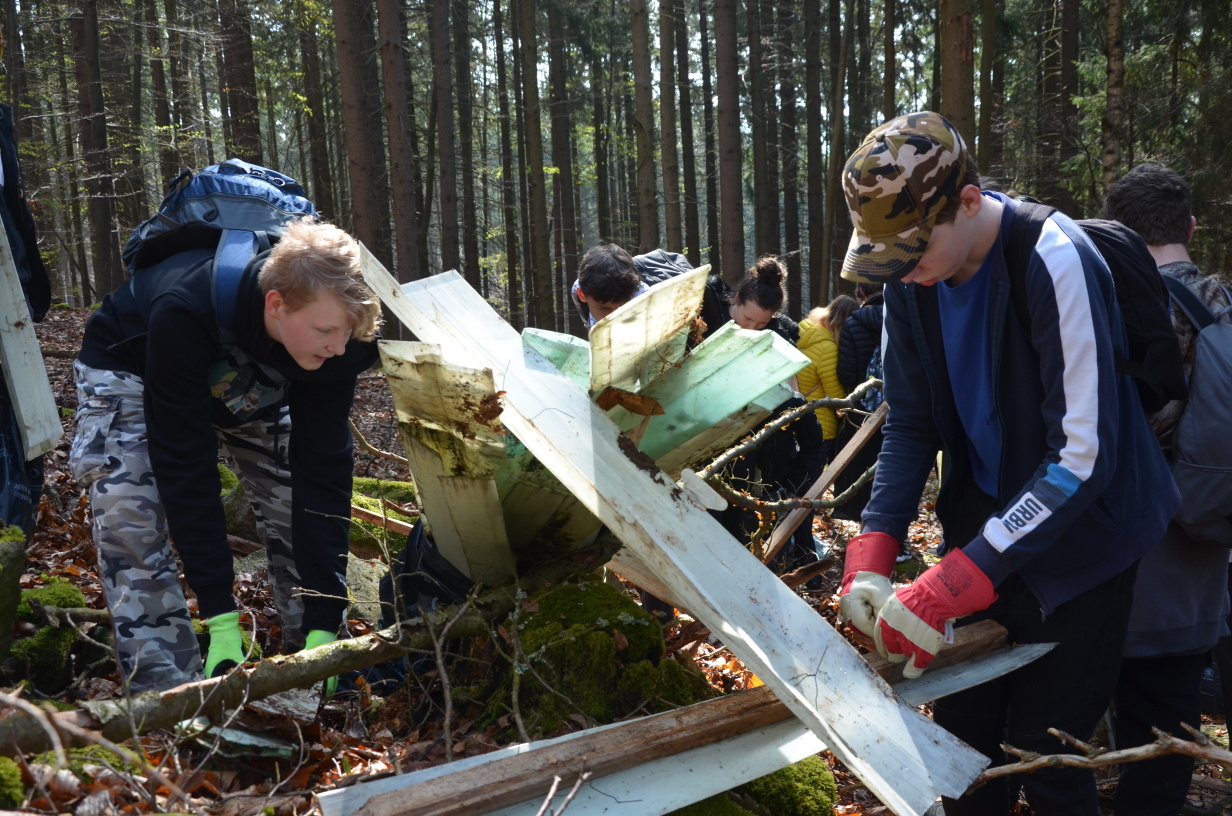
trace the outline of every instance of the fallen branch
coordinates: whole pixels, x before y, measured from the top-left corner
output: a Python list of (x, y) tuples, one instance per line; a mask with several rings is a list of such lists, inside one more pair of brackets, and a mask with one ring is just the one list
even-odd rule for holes
[(1046, 768), (1066, 767), (1091, 769), (1151, 759), (1170, 754), (1181, 754), (1222, 766), (1227, 771), (1232, 772), (1232, 752), (1216, 746), (1200, 731), (1182, 722), (1183, 727), (1193, 736), (1193, 740), (1180, 739), (1156, 728), (1151, 728), (1157, 738), (1154, 742), (1132, 748), (1110, 751), (1094, 748), (1057, 729), (1048, 730), (1062, 742), (1076, 745), (1084, 754), (1041, 754), (1021, 750), (1009, 745), (1002, 745), (1003, 750), (1012, 755), (1020, 757), (1022, 761), (990, 768), (982, 773), (973, 781), (970, 790), (974, 790), (992, 780), (1014, 774), (1034, 772)]
[[(318, 681), (400, 657), (412, 651), (433, 649), (429, 627), (440, 628), (459, 614), (458, 607), (446, 607), (369, 635), (348, 639), (290, 656), (278, 656), (243, 666), (219, 678), (185, 684), (162, 692), (144, 692), (125, 699), (84, 702), (78, 710), (38, 716), (19, 710), (0, 720), (0, 756), (51, 750), (54, 742), (46, 727), (52, 726), (65, 747), (89, 745), (102, 738), (115, 743), (198, 716), (214, 716), (248, 702), (258, 700), (292, 688), (307, 688)], [(487, 636), (491, 622), (501, 620), (513, 610), (519, 588), (508, 584), (480, 596), (475, 607), (450, 624), (450, 637)], [(612, 547), (598, 545), (579, 550), (540, 567), (520, 581), (520, 590), (530, 594), (575, 572), (590, 570), (611, 559)]]

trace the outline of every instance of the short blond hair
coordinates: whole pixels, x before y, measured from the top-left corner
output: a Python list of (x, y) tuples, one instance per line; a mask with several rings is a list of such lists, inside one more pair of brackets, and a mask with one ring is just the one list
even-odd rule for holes
[(336, 297), (352, 320), (353, 335), (360, 340), (372, 340), (381, 323), (380, 299), (363, 280), (360, 270), (360, 247), (357, 241), (340, 228), (328, 223), (303, 219), (289, 223), (260, 270), (258, 280), (263, 294), (275, 289), (280, 293), (289, 310), (293, 312), (309, 304), (322, 292), (328, 292)]

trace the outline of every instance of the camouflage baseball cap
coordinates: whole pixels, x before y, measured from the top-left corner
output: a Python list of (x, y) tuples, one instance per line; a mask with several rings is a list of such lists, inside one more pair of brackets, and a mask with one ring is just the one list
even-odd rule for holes
[(937, 216), (963, 187), (966, 145), (957, 130), (940, 114), (925, 111), (900, 116), (874, 129), (848, 159), (842, 180), (854, 230), (843, 265), (842, 278), (853, 281), (883, 282), (901, 279), (915, 267), (926, 248)]

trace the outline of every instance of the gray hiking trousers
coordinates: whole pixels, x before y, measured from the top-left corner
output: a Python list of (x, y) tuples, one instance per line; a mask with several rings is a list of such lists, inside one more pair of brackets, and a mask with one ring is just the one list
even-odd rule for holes
[[(201, 678), (202, 661), (178, 574), (179, 569), (169, 540), (165, 513), (150, 462), (141, 378), (129, 373), (90, 368), (79, 361), (73, 366), (78, 390), (77, 430), (70, 456), (70, 470), (81, 485), (89, 489), (93, 515), (93, 532), (106, 599), (113, 619), (119, 665), (133, 692), (165, 689)], [(286, 406), (275, 420), (254, 420), (235, 428), (215, 428), (223, 456), (243, 484), (256, 515), (259, 533), (269, 555), (269, 574), (275, 602), (282, 619), (284, 645), (293, 650), (303, 646), (301, 589), (291, 547), (291, 475), (286, 466), (290, 421)], [(226, 541), (219, 541), (218, 558), (232, 558)]]

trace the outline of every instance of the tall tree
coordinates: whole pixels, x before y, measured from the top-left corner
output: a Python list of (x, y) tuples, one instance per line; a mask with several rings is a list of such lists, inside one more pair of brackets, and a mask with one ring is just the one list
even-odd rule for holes
[(676, 88), (674, 76), (674, 58), (675, 24), (672, 0), (661, 0), (659, 17), (660, 49), (660, 66), (659, 99), (661, 140), (660, 155), (663, 177), (666, 248), (671, 251), (684, 253), (684, 244), (680, 190), (680, 170), (677, 146), (678, 133), (677, 129)]
[[(828, 299), (834, 288), (832, 280), (834, 267), (843, 256), (846, 245), (841, 239), (847, 227), (847, 210), (844, 204), (841, 176), (847, 153), (844, 140), (845, 130), (843, 111), (844, 106), (847, 58), (850, 50), (853, 33), (854, 0), (847, 0), (845, 22), (842, 26), (838, 54), (839, 70), (833, 73), (834, 81), (830, 96), (829, 105), (831, 116), (830, 158), (827, 175), (827, 189), (826, 200), (830, 202), (830, 216), (826, 221), (822, 243), (825, 266), (818, 300)], [(838, 0), (832, 0), (832, 7), (837, 5)]]
[[(562, 270), (564, 279), (569, 280), (576, 271), (579, 261), (577, 219), (574, 203), (574, 166), (571, 138), (571, 124), (568, 91), (568, 73), (570, 66), (567, 51), (563, 11), (558, 4), (548, 8), (549, 38), (550, 126), (553, 162), (557, 170), (553, 177), (558, 217), (557, 233), (560, 237)], [(562, 298), (562, 306), (568, 307), (568, 314), (576, 316), (576, 312)], [(572, 327), (580, 332), (582, 328), (579, 324)]]
[(651, 82), (651, 69), (648, 0), (631, 0), (629, 7), (632, 29), (633, 81), (636, 111), (635, 124), (639, 226), (638, 245), (639, 252), (647, 252), (657, 247), (659, 243), (658, 197), (655, 168), (654, 134), (654, 103)]
[(160, 180), (167, 181), (178, 174), (179, 159), (175, 141), (176, 134), (172, 126), (169, 93), (166, 76), (162, 35), (155, 0), (143, 0), (151, 74), (151, 81), (155, 120), (158, 136)]
[(303, 86), (307, 140), (311, 178), (310, 190), (317, 209), (326, 219), (337, 219), (339, 214), (334, 195), (326, 121), (325, 103), (317, 33), (318, 20), (309, 3), (304, 0), (297, 0), (295, 19), (299, 40), (300, 67), (303, 78)]
[(718, 158), (720, 201), (722, 266), (720, 273), (729, 286), (736, 287), (744, 276), (745, 250), (744, 242), (742, 149), (740, 129), (739, 80), (737, 42), (737, 0), (714, 0), (715, 53), (718, 97), (717, 112)]
[(528, 237), (532, 288), (533, 325), (542, 328), (554, 328), (554, 292), (552, 286), (552, 269), (549, 254), (549, 237), (542, 137), (542, 111), (538, 84), (537, 9), (535, 0), (519, 0), (519, 29), (521, 73), (523, 100), (523, 132), (525, 143), (525, 173), (530, 226)]
[(336, 54), (341, 90), (351, 204), (355, 235), (387, 268), (393, 266), (389, 236), (389, 189), (386, 165), (376, 57), (375, 26), (375, 6), (373, 0), (333, 0)]
[(379, 39), (384, 93), (385, 118), (389, 137), (389, 164), (391, 181), (395, 272), (399, 281), (405, 284), (421, 277), (418, 240), (419, 230), (415, 196), (416, 180), (415, 176), (416, 158), (411, 141), (414, 125), (408, 104), (410, 98), (403, 44), (402, 4), (397, 0), (378, 0)]
[[(441, 263), (445, 270), (461, 270), (459, 216), (457, 194), (457, 171), (454, 126), (454, 94), (449, 50), (451, 41), (450, 0), (431, 0), (431, 30), (433, 75), (436, 92), (437, 158), (439, 173), (439, 218)], [(477, 288), (479, 281), (470, 282)]]
[(591, 92), (592, 102), (593, 156), (596, 178), (596, 215), (599, 240), (610, 242), (614, 240), (612, 196), (612, 182), (609, 163), (611, 136), (611, 124), (608, 118), (606, 102), (610, 89), (602, 55), (596, 54), (590, 59)]
[(779, 6), (780, 51), (785, 58), (780, 73), (780, 107), (784, 241), (784, 251), (788, 274), (789, 305), (792, 315), (798, 319), (809, 310), (803, 296), (799, 203), (799, 139), (797, 131), (797, 97), (796, 74), (791, 58), (795, 51), (794, 34), (797, 22), (794, 5), (790, 0), (782, 0)]
[(939, 112), (953, 124), (968, 142), (974, 142), (975, 129), (974, 82), (973, 0), (939, 0), (939, 19), (941, 78), (941, 106)]
[(753, 206), (754, 214), (754, 255), (759, 256), (774, 252), (775, 236), (772, 213), (775, 204), (771, 170), (772, 150), (769, 79), (771, 52), (767, 45), (769, 31), (764, 31), (763, 8), (770, 0), (747, 0), (746, 11), (748, 34), (748, 83), (750, 120), (749, 124), (752, 147)]
[(521, 295), (521, 279), (519, 273), (518, 209), (517, 204), (511, 133), (511, 115), (505, 50), (504, 23), (501, 0), (493, 0), (493, 32), (498, 82), (498, 108), (501, 172), (501, 208), (505, 239), (505, 261), (506, 265), (509, 318), (512, 325), (519, 330), (525, 327), (526, 322)]
[(811, 300), (820, 304), (828, 294), (825, 285), (825, 273), (829, 259), (824, 251), (825, 225), (831, 203), (824, 198), (825, 168), (822, 148), (826, 138), (822, 114), (822, 77), (821, 46), (822, 34), (820, 0), (804, 0), (803, 8), (805, 49), (806, 175), (806, 184), (808, 205), (807, 236), (810, 249), (808, 270)]
[(718, 165), (717, 133), (711, 76), (710, 39), (707, 29), (707, 6), (713, 9), (713, 4), (705, 0), (699, 0), (699, 30), (702, 82), (707, 224), (707, 243), (709, 247), (709, 261), (715, 271), (723, 269), (719, 222)]
[(684, 253), (695, 267), (701, 264), (700, 250), (701, 246), (696, 162), (693, 121), (692, 86), (690, 75), (688, 26), (683, 0), (672, 0), (677, 64), (676, 75), (679, 87), (680, 131), (682, 154), (685, 248)]
[(897, 0), (884, 0), (883, 55), (883, 99), (882, 110), (883, 122), (897, 117), (897, 81), (898, 77), (896, 43), (897, 31)]
[(87, 173), (86, 187), (89, 200), (89, 214), (92, 262), (95, 288), (109, 292), (119, 287), (124, 278), (115, 221), (115, 197), (109, 150), (99, 48), (99, 33), (97, 0), (82, 0), (81, 10), (69, 16), (75, 56), (81, 145)]
[(227, 98), (227, 115), (224, 119), (224, 134), (226, 141), (226, 151), (229, 157), (236, 157), (258, 164), (265, 164), (261, 140), (260, 123), (252, 33), (252, 16), (248, 0), (219, 0), (220, 28), (223, 49), (220, 60), (224, 72), (222, 76)]
[(1101, 157), (1103, 190), (1105, 195), (1116, 181), (1119, 175), (1124, 107), (1125, 85), (1125, 61), (1123, 27), (1124, 11), (1124, 0), (1108, 0), (1106, 14), (1106, 105), (1101, 125)]
[(469, 0), (453, 0), (453, 48), (456, 81), (454, 85), (457, 110), (458, 137), (461, 144), (458, 168), (462, 187), (461, 202), (462, 252), (465, 278), (479, 291), (483, 291), (479, 250), (479, 208), (476, 202), (474, 148), (474, 110), (472, 84), (472, 64)]

